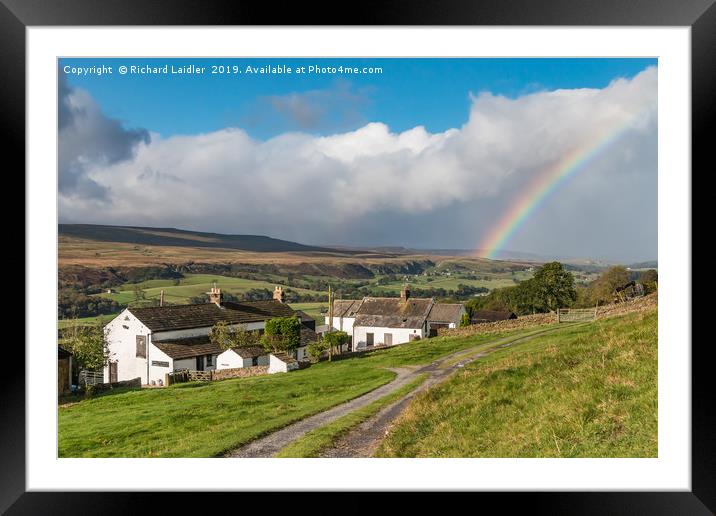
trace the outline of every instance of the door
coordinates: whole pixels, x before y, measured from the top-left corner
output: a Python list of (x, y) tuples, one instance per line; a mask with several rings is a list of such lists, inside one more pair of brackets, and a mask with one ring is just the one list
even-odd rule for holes
[(197, 356), (196, 359), (196, 370), (199, 371), (203, 371), (204, 369), (204, 356)]
[(114, 383), (118, 381), (117, 364), (117, 362), (109, 362), (109, 379), (110, 383)]
[(374, 333), (367, 333), (366, 336), (366, 345), (369, 346), (373, 346), (374, 344)]
[(384, 336), (384, 344), (387, 346), (389, 346), (393, 344), (392, 335), (392, 333), (385, 333)]

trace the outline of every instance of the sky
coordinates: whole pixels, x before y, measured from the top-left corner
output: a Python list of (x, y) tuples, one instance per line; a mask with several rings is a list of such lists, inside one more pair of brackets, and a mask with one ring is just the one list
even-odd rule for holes
[[(60, 59), (58, 74), (58, 186), (60, 222), (155, 226), (238, 234), (260, 234), (317, 245), (382, 245), (437, 249), (474, 249), (498, 241), (503, 249), (549, 256), (578, 257), (627, 262), (657, 259), (657, 59), (97, 59)], [(529, 186), (553, 178), (552, 187), (538, 195)], [(521, 204), (530, 208), (521, 218), (509, 219)], [(575, 156), (570, 169), (558, 169), (568, 156)], [(503, 226), (511, 229), (500, 239), (492, 238)]]

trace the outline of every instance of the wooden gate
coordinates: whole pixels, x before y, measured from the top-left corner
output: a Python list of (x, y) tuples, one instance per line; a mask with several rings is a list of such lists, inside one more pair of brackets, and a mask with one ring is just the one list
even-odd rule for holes
[(597, 308), (592, 309), (557, 309), (557, 323), (570, 322), (582, 322), (595, 320), (597, 315)]

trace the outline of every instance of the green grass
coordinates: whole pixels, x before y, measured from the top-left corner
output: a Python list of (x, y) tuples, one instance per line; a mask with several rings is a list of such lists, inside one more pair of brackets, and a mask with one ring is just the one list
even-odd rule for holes
[[(176, 286), (174, 280), (150, 280), (138, 283), (127, 283), (111, 294), (103, 293), (98, 296), (112, 299), (124, 305), (135, 300), (134, 288), (138, 285), (144, 291), (146, 299), (159, 298), (160, 292), (164, 289), (164, 298), (168, 303), (181, 304), (187, 303), (190, 298), (205, 295), (215, 282), (225, 292), (238, 295), (253, 289), (267, 289), (272, 291), (279, 282), (273, 282), (207, 274), (187, 274), (186, 277), (180, 279)], [(289, 287), (299, 293), (320, 294), (318, 291)]]
[(324, 324), (324, 317), (321, 313), (321, 309), (327, 310), (328, 306), (328, 302), (307, 302), (303, 303), (290, 303), (289, 305), (292, 309), (297, 310), (301, 310), (305, 312), (309, 315), (313, 317), (318, 321), (318, 324)]
[(90, 399), (59, 409), (59, 453), (61, 457), (209, 457), (244, 444), (264, 434), (356, 397), (392, 380), (396, 374), (384, 368), (429, 363), (434, 359), (457, 350), (480, 345), (487, 346), (500, 335), (486, 335), (478, 337), (424, 339), (348, 359), (318, 363), (306, 369), (288, 373), (207, 383), (186, 383), (160, 389), (146, 389)]
[(192, 382), (159, 389), (146, 389), (89, 399), (58, 410), (59, 457), (211, 457), (238, 446), (269, 432), (375, 389), (393, 379), (395, 372), (347, 362), (320, 363), (310, 368), (290, 373), (204, 383)]
[(305, 458), (318, 457), (322, 451), (330, 447), (342, 436), (350, 430), (378, 412), (383, 408), (405, 396), (418, 387), (427, 378), (427, 374), (421, 374), (413, 381), (364, 407), (356, 410), (326, 425), (311, 431), (282, 449), (276, 456), (284, 458)]
[[(106, 324), (116, 317), (119, 313), (115, 313), (111, 314), (107, 314), (89, 317), (79, 318), (76, 319), (77, 323), (80, 325)], [(69, 319), (59, 319), (58, 322), (58, 327), (62, 329), (70, 326), (75, 320)]]
[(657, 424), (657, 315), (655, 311), (596, 321), (590, 324), (568, 327), (551, 334), (537, 337), (522, 345), (497, 351), (467, 366), (465, 370), (445, 383), (416, 396), (376, 453), (378, 457), (656, 457), (658, 452)]

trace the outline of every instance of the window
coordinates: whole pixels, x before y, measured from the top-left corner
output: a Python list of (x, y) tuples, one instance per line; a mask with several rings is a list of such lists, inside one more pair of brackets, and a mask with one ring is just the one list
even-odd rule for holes
[(206, 366), (212, 366), (213, 364), (213, 355), (207, 355), (206, 360)]
[(136, 357), (146, 358), (146, 337), (141, 335), (136, 335)]

